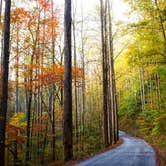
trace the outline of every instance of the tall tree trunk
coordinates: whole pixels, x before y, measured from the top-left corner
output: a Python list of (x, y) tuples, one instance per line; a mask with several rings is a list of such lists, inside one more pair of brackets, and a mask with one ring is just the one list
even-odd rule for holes
[[(3, 3), (2, 2), (4, 1), (0, 0), (0, 26), (2, 26), (2, 30), (1, 41), (1, 50), (3, 50), (3, 31), (2, 18), (2, 7)], [(0, 58), (1, 62), (1, 72), (2, 70), (3, 63), (2, 65), (3, 59), (3, 51), (1, 51), (1, 60)]]
[(113, 119), (113, 125), (114, 139), (114, 143), (116, 143), (119, 139), (118, 118), (118, 113), (117, 102), (116, 85), (115, 77), (114, 62), (114, 57), (113, 42), (112, 25), (112, 17), (111, 12), (110, 3), (108, 0), (108, 10), (109, 14), (108, 12), (109, 18), (109, 37), (110, 53), (110, 62), (111, 78), (111, 82), (112, 100), (111, 98), (112, 103)]
[(107, 55), (106, 38), (105, 39), (106, 31), (106, 13), (104, 7), (103, 0), (100, 0), (100, 6), (101, 22), (101, 31), (102, 53), (102, 57), (103, 63), (102, 61), (103, 83), (103, 103), (104, 119), (104, 143), (106, 147), (107, 147), (109, 143), (108, 140), (108, 116), (107, 111), (108, 109), (107, 100), (108, 102), (107, 97), (108, 79), (107, 77), (108, 75), (107, 76), (108, 71), (107, 64)]
[(3, 54), (4, 52), (3, 58), (2, 83), (2, 97), (0, 101), (0, 149), (1, 165), (4, 166), (5, 164), (5, 136), (6, 128), (5, 130), (6, 124), (7, 109), (8, 103), (7, 105), (8, 99), (8, 84), (9, 66), (9, 61), (10, 53), (9, 49), (10, 45), (10, 16), (11, 4), (11, 0), (6, 0), (5, 10), (4, 27), (4, 43)]
[[(109, 140), (111, 145), (113, 141), (113, 132), (114, 126), (113, 121), (114, 123), (113, 117), (114, 113), (113, 115), (112, 95), (111, 86), (112, 88), (111, 82), (112, 84), (111, 77), (112, 79), (111, 74), (111, 56), (108, 56), (108, 79), (109, 83), (108, 88), (108, 98), (109, 102), (108, 100), (109, 112)], [(107, 0), (108, 6), (108, 14), (109, 30), (109, 37), (112, 36), (111, 18), (110, 9), (110, 2)], [(111, 55), (111, 49), (112, 45), (109, 40), (110, 45), (109, 48), (109, 55)]]
[[(52, 159), (54, 163), (55, 160), (56, 144), (55, 128), (55, 95), (56, 89), (55, 84), (53, 84), (52, 89), (52, 135), (53, 133), (52, 142)], [(52, 27), (52, 64), (55, 65), (55, 39), (54, 34), (55, 32), (53, 24)], [(55, 16), (54, 15), (54, 4), (53, 0), (51, 2), (51, 9), (52, 21), (53, 21)]]
[(71, 63), (72, 52), (71, 51), (71, 21), (72, 23), (71, 14), (71, 0), (65, 0), (65, 6), (64, 25), (64, 49), (65, 47), (64, 54), (64, 160), (67, 161), (72, 159), (73, 155), (73, 149), (72, 132), (72, 82)]

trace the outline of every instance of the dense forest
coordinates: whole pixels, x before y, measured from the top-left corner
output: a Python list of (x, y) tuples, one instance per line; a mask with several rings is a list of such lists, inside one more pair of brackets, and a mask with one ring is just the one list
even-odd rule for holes
[(134, 137), (138, 137), (143, 139), (153, 146), (156, 152), (158, 163), (161, 166), (166, 164), (166, 0), (118, 0), (119, 4), (123, 4), (126, 10), (122, 19), (117, 19), (116, 14), (121, 10), (120, 6), (114, 6), (116, 0), (94, 0), (93, 9), (86, 11), (87, 1), (81, 0), (20, 0), (16, 1), (8, 0), (0, 0), (0, 51), (1, 56), (0, 81), (0, 165), (4, 166), (11, 165), (40, 165), (62, 165), (70, 161), (75, 161), (90, 156), (92, 156), (106, 149), (110, 149), (124, 142), (119, 136), (119, 130), (124, 131)]

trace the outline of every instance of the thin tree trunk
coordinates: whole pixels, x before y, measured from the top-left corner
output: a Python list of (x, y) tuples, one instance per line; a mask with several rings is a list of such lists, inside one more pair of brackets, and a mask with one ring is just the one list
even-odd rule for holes
[(152, 110), (153, 108), (153, 100), (152, 87), (152, 78), (150, 74), (150, 79), (149, 80), (150, 84), (149, 82), (150, 86), (150, 104)]
[(157, 109), (160, 110), (160, 99), (161, 99), (160, 95), (160, 91), (159, 78), (158, 73), (156, 73), (155, 76), (156, 92), (157, 105)]
[[(74, 85), (74, 100), (75, 116), (75, 129), (76, 145), (76, 152), (78, 155), (78, 142), (79, 138), (78, 127), (78, 113), (77, 104), (78, 106), (77, 102), (78, 98), (77, 100), (77, 76), (75, 72)], [(75, 12), (72, 13), (74, 13), (73, 16), (73, 24), (72, 22), (73, 28), (73, 39), (74, 55), (74, 67), (76, 71), (77, 64), (77, 60), (76, 45), (76, 41), (75, 26)]]
[(144, 75), (143, 77), (144, 74), (143, 67), (140, 71), (140, 91), (141, 99), (142, 111), (146, 110), (145, 109), (145, 98), (144, 85)]
[[(82, 19), (81, 28), (81, 41), (82, 49), (81, 47), (82, 61), (82, 77), (83, 75), (82, 82), (82, 135), (84, 139), (84, 128), (85, 124), (84, 120), (85, 112), (85, 60), (84, 45), (83, 33), (84, 29), (83, 14), (83, 4), (81, 4), (81, 15)], [(83, 145), (82, 148), (84, 147)]]
[[(56, 89), (55, 84), (53, 84), (52, 89), (52, 135), (53, 133), (52, 142), (52, 158), (53, 162), (54, 162), (56, 158), (55, 159), (56, 147), (56, 143), (55, 128), (55, 93)], [(52, 62), (54, 66), (55, 64), (55, 43), (54, 32), (55, 34), (54, 30), (54, 27), (52, 24)], [(53, 0), (51, 2), (52, 9), (51, 7), (51, 11), (52, 15), (52, 21), (54, 18), (54, 5)]]
[(19, 72), (19, 28), (17, 23), (17, 36), (16, 34), (17, 43), (16, 58), (16, 108), (15, 112), (19, 112), (19, 97), (18, 94), (19, 96), (18, 89), (18, 84), (19, 80), (18, 82)]
[[(31, 146), (30, 141), (31, 134), (30, 130), (31, 126), (31, 106), (33, 94), (33, 87), (32, 83), (33, 77), (33, 70), (30, 71), (29, 80), (27, 80), (30, 88), (29, 87), (29, 91), (26, 90), (27, 104), (27, 130), (26, 128), (27, 132), (27, 136), (26, 151), (26, 155), (25, 157), (26, 161), (29, 161), (31, 156), (30, 155), (30, 150)], [(36, 30), (36, 35), (33, 45), (33, 49), (30, 62), (30, 65), (33, 65), (34, 61), (34, 57), (36, 53), (37, 44), (39, 44), (38, 41), (39, 37), (39, 33), (40, 25), (39, 26), (40, 20), (40, 9), (39, 11), (38, 20), (38, 24)], [(30, 28), (29, 26), (31, 25), (28, 25), (28, 28)]]
[(161, 110), (161, 98), (160, 85), (160, 77), (158, 73), (157, 74), (157, 82), (158, 92), (158, 96), (159, 106), (159, 110)]
[(109, 18), (109, 36), (110, 52), (110, 60), (111, 76), (111, 80), (112, 96), (112, 100), (111, 98), (112, 103), (113, 119), (113, 125), (114, 139), (114, 143), (116, 143), (119, 139), (118, 118), (117, 100), (116, 89), (115, 72), (114, 69), (114, 56), (113, 43), (112, 26), (112, 18), (110, 10), (111, 10), (110, 6), (110, 2), (108, 0)]

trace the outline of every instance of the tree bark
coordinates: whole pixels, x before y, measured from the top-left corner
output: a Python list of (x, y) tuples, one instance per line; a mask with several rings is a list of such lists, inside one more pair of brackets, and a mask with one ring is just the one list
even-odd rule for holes
[(1, 165), (4, 166), (5, 164), (5, 141), (6, 123), (7, 109), (8, 103), (7, 105), (8, 99), (8, 82), (9, 68), (10, 46), (10, 16), (11, 4), (11, 0), (6, 0), (5, 10), (4, 27), (4, 44), (3, 51), (4, 55), (3, 56), (3, 60), (2, 83), (2, 97), (0, 101), (1, 102), (0, 109), (0, 147)]
[(112, 129), (113, 127), (114, 143), (116, 143), (118, 139), (119, 140), (118, 118), (118, 113), (117, 102), (116, 85), (115, 77), (114, 62), (114, 57), (113, 42), (112, 25), (112, 18), (110, 10), (111, 10), (110, 6), (110, 2), (108, 0), (108, 8), (109, 14), (108, 12), (109, 18), (109, 37), (110, 53), (110, 62), (111, 78), (111, 84), (112, 100), (111, 98), (112, 104), (113, 123), (111, 124), (113, 124)]
[(106, 20), (105, 16), (106, 14), (104, 8), (103, 0), (100, 0), (100, 6), (101, 22), (101, 31), (102, 53), (102, 57), (103, 63), (102, 61), (103, 83), (103, 103), (104, 119), (104, 143), (106, 147), (107, 147), (109, 143), (108, 140), (108, 118), (107, 111), (108, 109), (107, 100), (108, 102), (107, 97), (108, 80), (107, 76), (108, 76), (107, 60), (106, 56), (107, 52), (105, 36), (106, 35), (105, 30), (106, 32)]
[(67, 161), (72, 159), (73, 155), (73, 149), (72, 132), (72, 82), (71, 77), (72, 79), (71, 72), (71, 59), (72, 55), (71, 48), (71, 24), (72, 20), (71, 15), (71, 0), (65, 0), (65, 5), (64, 24), (64, 49), (65, 47), (64, 54), (64, 160)]

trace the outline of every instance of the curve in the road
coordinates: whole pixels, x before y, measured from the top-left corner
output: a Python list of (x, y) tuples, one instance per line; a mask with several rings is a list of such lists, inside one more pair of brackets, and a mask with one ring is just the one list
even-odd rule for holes
[(155, 153), (151, 146), (143, 140), (141, 139), (135, 138), (125, 134), (124, 132), (120, 132), (120, 136), (123, 140), (123, 144), (116, 148), (108, 151), (104, 153), (100, 154), (77, 165), (78, 166), (156, 166), (156, 158)]

